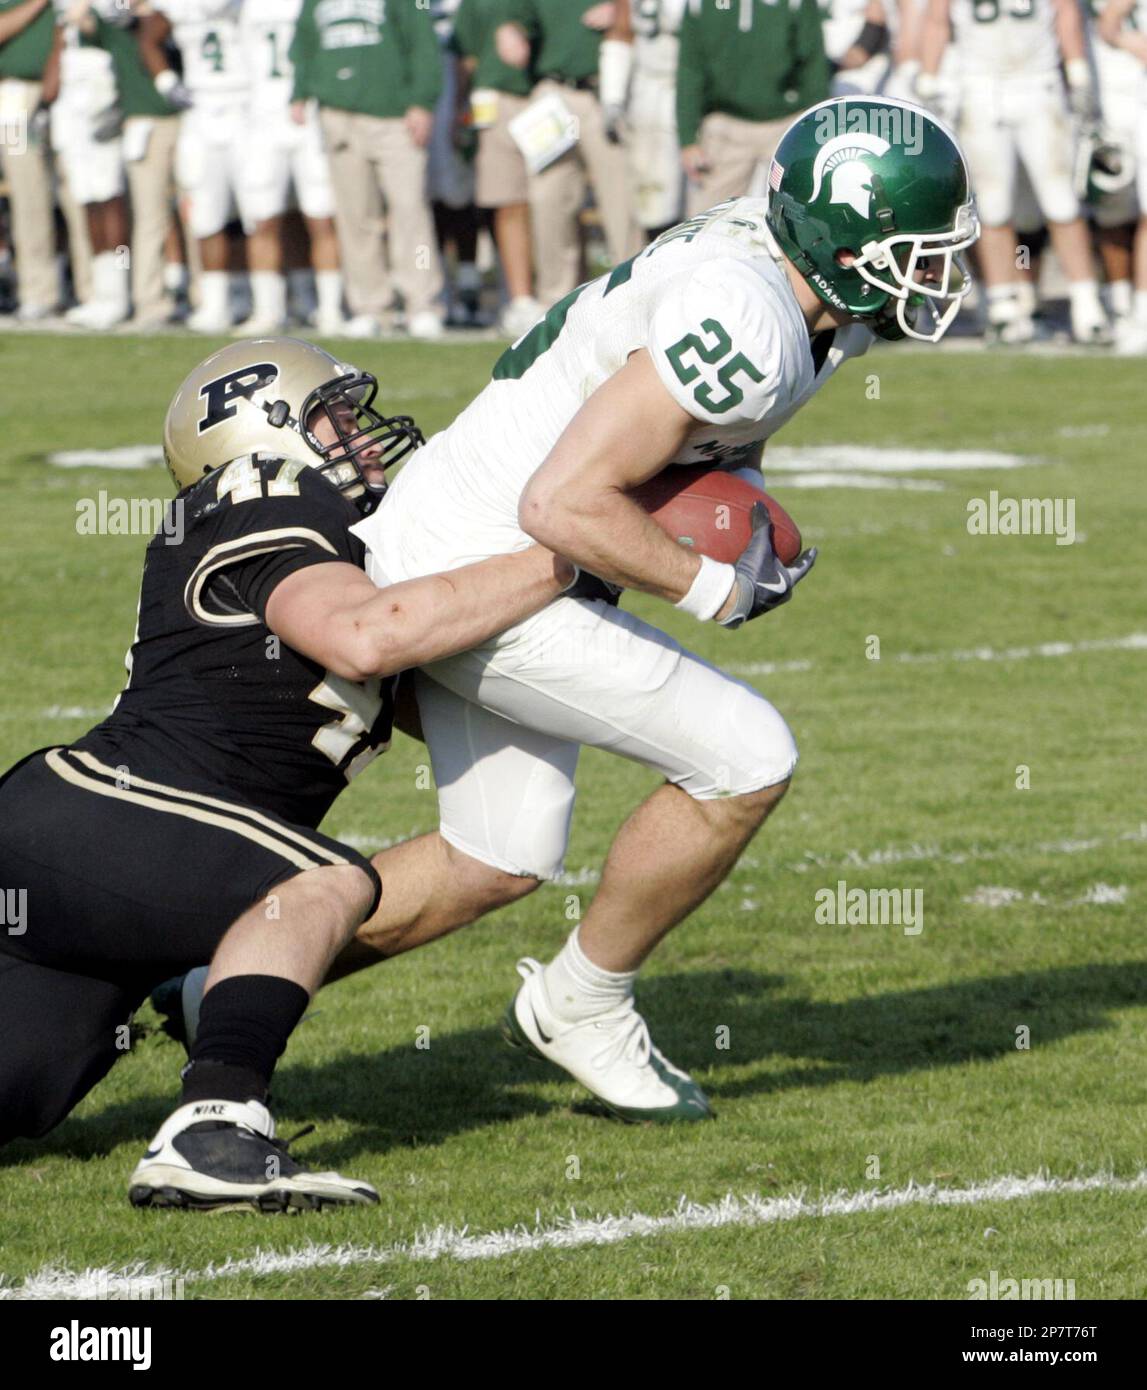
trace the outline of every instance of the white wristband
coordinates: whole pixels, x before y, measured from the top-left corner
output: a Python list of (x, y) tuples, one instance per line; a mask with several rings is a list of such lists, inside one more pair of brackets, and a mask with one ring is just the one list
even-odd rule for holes
[(173, 69), (164, 69), (154, 77), (154, 85), (160, 96), (167, 97), (179, 83), (179, 76)]
[(1069, 60), (1065, 63), (1065, 72), (1069, 86), (1073, 88), (1083, 88), (1091, 86), (1091, 70), (1087, 59), (1082, 57)]
[(702, 554), (700, 567), (687, 593), (674, 606), (702, 621), (707, 621), (713, 618), (723, 605), (732, 590), (735, 579), (735, 569), (733, 565), (716, 561)]

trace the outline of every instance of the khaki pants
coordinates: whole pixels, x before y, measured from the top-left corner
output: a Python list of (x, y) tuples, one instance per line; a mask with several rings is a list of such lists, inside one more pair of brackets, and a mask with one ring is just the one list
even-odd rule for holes
[(599, 100), (592, 92), (576, 90), (547, 79), (539, 83), (532, 96), (556, 92), (579, 122), (579, 144), (528, 182), (538, 281), (537, 298), (546, 307), (570, 292), (579, 283), (581, 262), (577, 220), (585, 198), (587, 173), (592, 184), (611, 259), (615, 264), (636, 253), (644, 242), (637, 228), (633, 212), (627, 149), (606, 139)]
[(126, 155), (133, 155), (142, 148), (142, 157), (126, 159), (132, 216), (131, 250), (132, 297), (136, 320), (157, 322), (167, 318), (167, 304), (164, 291), (164, 250), (175, 194), (174, 167), (180, 117), (173, 115), (164, 117), (131, 117), (126, 123), (124, 142)]
[[(401, 118), (381, 118), (322, 107), (321, 118), (335, 199), (335, 217), (348, 305), (353, 315), (382, 316), (390, 307), (396, 290), (402, 295), (407, 317), (426, 311), (437, 312), (443, 278), (433, 221), (426, 195), (427, 151), (414, 145)], [(383, 248), (384, 230), (389, 248), (389, 268)]]
[(713, 112), (702, 121), (699, 143), (710, 167), (699, 182), (688, 184), (687, 215), (693, 216), (726, 199), (747, 195), (754, 180), (754, 174), (760, 169), (757, 192), (763, 197), (766, 190), (767, 166), (782, 136), (791, 122), (789, 118), (760, 122), (750, 122), (723, 113)]
[[(3, 149), (3, 164), (8, 184), (15, 260), (19, 279), (19, 297), (22, 306), (54, 308), (59, 302), (53, 211), (54, 204), (50, 155), (45, 143), (25, 140), (7, 139)], [(5, 78), (0, 84), (0, 107), (3, 111), (6, 130), (27, 132), (26, 121), (40, 101), (41, 84)]]

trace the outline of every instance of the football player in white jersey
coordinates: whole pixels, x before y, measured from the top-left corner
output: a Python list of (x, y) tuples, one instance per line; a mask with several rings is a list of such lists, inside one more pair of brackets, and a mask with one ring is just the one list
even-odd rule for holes
[(306, 222), (318, 301), (317, 327), (320, 334), (337, 334), (343, 326), (342, 280), (334, 219), (334, 201), (317, 110), (312, 103), (291, 103), (293, 68), (288, 53), (303, 0), (241, 0), (238, 35), (247, 66), (250, 117), (244, 140), (245, 154), (239, 169), (238, 198), (245, 225), (253, 304), (252, 317), (235, 330), (236, 336), (272, 336), (282, 331), (287, 319), (287, 280), (284, 273), (283, 218), (294, 200)]
[[(947, 328), (969, 286), (958, 256), (979, 234), (965, 162), (953, 136), (921, 108), (880, 98), (825, 101), (803, 114), (782, 138), (770, 170), (768, 199), (734, 199), (668, 231), (638, 255), (568, 295), (497, 361), (490, 384), (458, 418), (407, 464), (374, 516), (355, 528), (368, 548), (368, 571), (379, 585), (526, 548), (537, 537), (607, 583), (656, 595), (696, 619), (735, 627), (787, 601), (813, 564), (814, 551), (785, 566), (773, 551), (771, 525), (761, 525), (735, 566), (678, 546), (626, 493), (674, 462), (742, 469), (760, 486), (760, 446), (803, 406), (846, 359), (866, 350), (873, 334), (936, 341)], [(552, 963), (519, 962), (523, 982), (505, 1018), (506, 1037), (565, 1068), (615, 1112), (629, 1119), (702, 1119), (711, 1112), (701, 1088), (654, 1047), (631, 993), (637, 971), (657, 942), (716, 889), (788, 785), (798, 754), (782, 715), (757, 691), (698, 658), (662, 631), (605, 601), (569, 598), (465, 655), (428, 666), (416, 675), (417, 700), (439, 791), (440, 835), (460, 853), (523, 880), (551, 880), (561, 869), (572, 811), (578, 750), (587, 743), (648, 766), (666, 780), (618, 831), (592, 906)]]
[[(229, 249), (225, 227), (239, 213), (238, 192), (242, 171), (249, 156), (246, 128), (248, 117), (248, 73), (238, 28), (239, 0), (152, 0), (156, 12), (145, 16), (140, 32), (141, 52), (158, 88), (173, 104), (183, 108), (176, 158), (176, 178), (185, 201), (185, 229), (198, 243), (202, 268), (199, 278), (199, 306), (186, 322), (191, 330), (214, 335), (228, 331), (233, 321), (230, 299)], [(169, 66), (164, 44), (172, 38), (182, 57), (182, 80)]]
[(677, 222), (684, 212), (685, 176), (681, 166), (676, 117), (676, 80), (680, 25), (688, 0), (631, 0), (633, 39), (632, 69), (626, 111), (630, 172), (637, 222), (652, 236)]
[[(929, 97), (951, 31), (961, 62), (960, 135), (967, 153), (983, 228), (981, 254), (988, 306), (989, 336), (999, 342), (1024, 342), (1035, 334), (1019, 282), (1014, 222), (1017, 164), (1022, 160), (1050, 233), (1052, 244), (1069, 283), (1072, 336), (1083, 344), (1109, 343), (1111, 330), (1099, 298), (1088, 231), (1073, 184), (1075, 136), (1071, 116), (1086, 121), (1094, 116), (1095, 98), (1078, 0), (929, 0), (922, 39), (921, 70), (916, 89), (923, 100)], [(1061, 57), (1068, 77), (1066, 97), (1060, 70)]]
[(94, 12), (115, 21), (115, 0), (103, 0), (99, 7), (86, 0), (56, 0), (57, 26), (44, 78), (44, 101), (49, 104), (51, 145), (58, 153), (72, 198), (83, 207), (92, 252), (90, 297), (67, 312), (65, 318), (74, 325), (104, 332), (130, 316), (130, 267), (121, 250), (129, 242), (125, 168), (121, 140), (122, 123), (111, 53), (95, 41)]
[(872, 94), (882, 90), (891, 66), (892, 28), (896, 14), (895, 5), (886, 6), (882, 0), (822, 0), (822, 21), (826, 55), (833, 67), (832, 95)]
[(1120, 352), (1137, 354), (1147, 352), (1147, 4), (1142, 0), (1110, 0), (1099, 19), (1099, 36), (1122, 53), (1131, 55), (1140, 65), (1140, 73), (1134, 145), (1136, 162), (1136, 184), (1139, 215), (1134, 244), (1134, 295), (1131, 315), (1121, 324), (1117, 347)]

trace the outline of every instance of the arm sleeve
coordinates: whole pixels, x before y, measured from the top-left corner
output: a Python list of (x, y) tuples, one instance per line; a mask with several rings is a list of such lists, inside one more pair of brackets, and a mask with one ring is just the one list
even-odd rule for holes
[(717, 426), (758, 422), (778, 401), (778, 391), (791, 374), (786, 371), (784, 338), (770, 287), (755, 271), (738, 262), (723, 259), (706, 263), (666, 284), (664, 295), (651, 320), (648, 348), (660, 379), (673, 398), (697, 420)]
[(696, 143), (702, 119), (706, 113), (706, 89), (700, 15), (690, 6), (683, 16), (681, 24), (677, 79), (676, 108), (679, 142), (682, 147)]

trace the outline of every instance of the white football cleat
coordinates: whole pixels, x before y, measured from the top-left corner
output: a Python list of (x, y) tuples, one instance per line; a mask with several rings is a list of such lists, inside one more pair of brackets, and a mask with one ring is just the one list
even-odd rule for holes
[(341, 335), (348, 338), (357, 339), (375, 339), (379, 337), (381, 332), (380, 320), (375, 316), (363, 314), (354, 316), (344, 322), (341, 327)]
[(422, 311), (411, 316), (407, 325), (407, 332), (410, 337), (415, 339), (429, 341), (441, 338), (445, 330), (443, 321), (440, 315), (433, 311)]
[(242, 1103), (220, 1100), (191, 1102), (181, 1106), (165, 1121), (133, 1173), (128, 1197), (133, 1206), (206, 1210), (252, 1208), (261, 1211), (315, 1210), (334, 1205), (365, 1205), (379, 1202), (377, 1191), (365, 1182), (345, 1178), (334, 1172), (311, 1173), (289, 1156), (288, 1143), (274, 1139), (274, 1122), (266, 1106), (253, 1100)]
[(1147, 323), (1142, 323), (1134, 319), (1125, 319), (1119, 323), (1115, 341), (1115, 350), (1117, 355), (1141, 355), (1147, 352)]
[(73, 326), (96, 331), (105, 331), (127, 321), (129, 317), (129, 309), (127, 305), (112, 301), (96, 299), (80, 304), (66, 311), (64, 317), (66, 322)]
[(645, 1021), (637, 1011), (631, 996), (623, 1005), (578, 1022), (563, 1022), (554, 1015), (545, 985), (542, 964), (531, 958), (523, 958), (516, 966), (524, 982), (504, 1015), (502, 1031), (507, 1042), (561, 1067), (595, 1095), (611, 1112), (628, 1121), (695, 1121), (713, 1117), (705, 1094), (690, 1076), (670, 1063), (651, 1041)]
[(287, 318), (258, 317), (253, 315), (229, 330), (234, 338), (264, 338), (281, 336), (287, 329)]
[(515, 341), (531, 329), (542, 316), (543, 311), (540, 303), (531, 296), (521, 296), (510, 301), (502, 311), (499, 321), (499, 327), (501, 332)]

